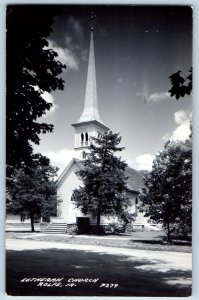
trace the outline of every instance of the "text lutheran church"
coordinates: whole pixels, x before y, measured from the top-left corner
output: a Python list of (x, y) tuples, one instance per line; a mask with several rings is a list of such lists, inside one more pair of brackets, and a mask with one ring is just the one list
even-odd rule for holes
[[(58, 180), (58, 194), (61, 198), (62, 202), (59, 204), (57, 217), (52, 219), (51, 229), (52, 228), (60, 223), (60, 230), (64, 223), (66, 228), (77, 223), (81, 230), (87, 224), (95, 225), (97, 221), (90, 216), (82, 214), (80, 210), (76, 209), (71, 199), (74, 189), (80, 186), (81, 184), (80, 180), (76, 177), (76, 172), (80, 170), (83, 166), (81, 160), (85, 159), (85, 149), (87, 149), (89, 145), (89, 137), (98, 137), (106, 131), (110, 130), (101, 120), (98, 112), (97, 91), (95, 66), (94, 43), (94, 29), (91, 25), (91, 30), (90, 47), (88, 68), (86, 90), (84, 107), (83, 112), (79, 120), (72, 125), (75, 130), (75, 146), (74, 148), (77, 154), (78, 159), (74, 157), (72, 160), (64, 170)], [(136, 170), (128, 167), (126, 169), (126, 175), (128, 178), (128, 182), (129, 196), (131, 200), (131, 205), (128, 212), (136, 215), (136, 219), (134, 225), (143, 226), (147, 224), (147, 219), (138, 211), (139, 201), (139, 189), (144, 186), (142, 172)], [(100, 224), (105, 225), (112, 222), (113, 218), (102, 217)]]

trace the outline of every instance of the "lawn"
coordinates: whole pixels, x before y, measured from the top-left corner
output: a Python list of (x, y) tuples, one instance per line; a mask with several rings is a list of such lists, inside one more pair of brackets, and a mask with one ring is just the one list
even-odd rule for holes
[(87, 236), (77, 235), (73, 237), (72, 236), (55, 234), (41, 234), (23, 233), (19, 233), (13, 232), (7, 233), (7, 237), (14, 238), (26, 238), (24, 239), (52, 242), (59, 242), (72, 244), (85, 245), (93, 245), (113, 247), (126, 248), (134, 249), (153, 250), (165, 251), (186, 252), (192, 252), (191, 243), (192, 242), (175, 240), (173, 245), (166, 245), (162, 244), (162, 240), (165, 235), (163, 231), (153, 232), (135, 232), (130, 235), (113, 235), (97, 236), (93, 235)]

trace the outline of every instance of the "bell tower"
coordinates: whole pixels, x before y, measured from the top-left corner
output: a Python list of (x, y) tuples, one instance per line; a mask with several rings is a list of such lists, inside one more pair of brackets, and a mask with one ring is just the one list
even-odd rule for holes
[(100, 118), (98, 110), (97, 94), (96, 75), (95, 66), (94, 43), (94, 20), (97, 16), (93, 15), (89, 18), (90, 22), (90, 44), (89, 57), (88, 66), (87, 79), (85, 97), (84, 106), (83, 111), (79, 119), (76, 123), (72, 124), (75, 130), (75, 145), (74, 149), (77, 151), (80, 151), (80, 157), (84, 159), (84, 149), (88, 148), (89, 142), (90, 137), (98, 137), (106, 131), (110, 129), (104, 125)]

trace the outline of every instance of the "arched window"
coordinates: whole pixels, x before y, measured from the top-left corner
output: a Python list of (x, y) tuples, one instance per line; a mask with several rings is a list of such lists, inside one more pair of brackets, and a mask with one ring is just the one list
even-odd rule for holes
[(85, 136), (85, 145), (88, 145), (88, 133), (86, 131)]
[(83, 146), (84, 140), (84, 135), (85, 134), (81, 133), (81, 146)]
[(138, 198), (136, 196), (135, 203), (137, 206), (138, 204)]

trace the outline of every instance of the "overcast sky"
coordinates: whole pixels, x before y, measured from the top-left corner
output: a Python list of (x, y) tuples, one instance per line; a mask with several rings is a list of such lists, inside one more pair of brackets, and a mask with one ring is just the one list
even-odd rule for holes
[(192, 9), (187, 6), (110, 6), (60, 6), (60, 13), (54, 20), (53, 31), (49, 38), (49, 45), (59, 53), (59, 60), (67, 64), (67, 70), (61, 75), (65, 81), (65, 89), (51, 94), (43, 94), (46, 99), (54, 103), (53, 109), (42, 119), (46, 122), (54, 124), (54, 132), (42, 135), (40, 145), (35, 147), (35, 151), (43, 153), (50, 158), (53, 165), (57, 165), (61, 172), (73, 157), (74, 137), (74, 130), (71, 124), (78, 120), (83, 110), (86, 82), (90, 35), (88, 23), (88, 19), (93, 9), (97, 17), (94, 34), (97, 86), (99, 113), (102, 120), (113, 132), (120, 132), (122, 139), (122, 145), (126, 148), (122, 156), (132, 167), (140, 169), (150, 169), (154, 155), (163, 148), (165, 141), (170, 138), (183, 140), (189, 135), (189, 120), (191, 112), (191, 96), (178, 100), (169, 97), (170, 82), (168, 77), (179, 70), (186, 74), (192, 65)]

